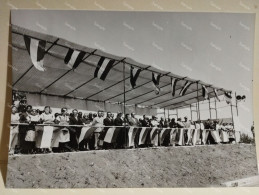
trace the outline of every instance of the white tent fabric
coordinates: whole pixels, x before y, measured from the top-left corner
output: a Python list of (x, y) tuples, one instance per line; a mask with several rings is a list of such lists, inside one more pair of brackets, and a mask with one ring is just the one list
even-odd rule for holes
[[(216, 97), (213, 91), (214, 88), (218, 89), (218, 96), (229, 90), (212, 86), (201, 81), (197, 81), (152, 67), (152, 66), (139, 63), (131, 59), (113, 55), (101, 51), (76, 44), (70, 42), (53, 36), (38, 33), (16, 26), (12, 26), (13, 68), (13, 73), (12, 77), (13, 85), (13, 90), (29, 93), (29, 99), (34, 103), (39, 102), (43, 105), (50, 104), (50, 100), (58, 105), (67, 101), (72, 105), (79, 105), (85, 108), (89, 108), (95, 104), (85, 102), (98, 102), (100, 108), (107, 109), (112, 109), (114, 103), (117, 103), (116, 111), (122, 109), (118, 105), (124, 102), (124, 86), (123, 67), (125, 63), (125, 98), (126, 105), (126, 109), (131, 109), (132, 107), (142, 113), (143, 108), (152, 109), (160, 108), (173, 109), (183, 107), (204, 99), (202, 95), (202, 85), (207, 86), (210, 98)], [(27, 35), (36, 39), (47, 41), (46, 48), (47, 51), (44, 57), (44, 66), (47, 70), (42, 72), (33, 67), (28, 53), (25, 46), (23, 35)], [(104, 81), (94, 77), (94, 71), (101, 56), (116, 60), (115, 64)], [(69, 48), (85, 51), (87, 57), (74, 71), (63, 62)], [(130, 66), (143, 69), (140, 74), (135, 89), (132, 89), (130, 83)], [(152, 80), (152, 72), (158, 73), (162, 75), (160, 82), (161, 91), (159, 95), (155, 95)], [(171, 94), (171, 78), (182, 78), (176, 85), (176, 92), (173, 98)], [(184, 96), (179, 96), (179, 92), (187, 80), (193, 82)], [(99, 106), (91, 108), (94, 111)], [(172, 64), (175, 69), (177, 65)], [(141, 108), (135, 105), (141, 105)]]

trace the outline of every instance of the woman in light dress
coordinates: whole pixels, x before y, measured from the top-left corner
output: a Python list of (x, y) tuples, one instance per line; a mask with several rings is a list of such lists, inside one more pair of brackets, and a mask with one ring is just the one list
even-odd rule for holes
[(55, 123), (64, 126), (62, 127), (56, 127), (53, 132), (52, 149), (55, 152), (64, 152), (69, 151), (68, 143), (70, 140), (70, 136), (69, 129), (65, 126), (69, 125), (69, 116), (67, 108), (65, 108), (65, 107), (61, 109), (61, 113), (57, 115), (55, 119)]
[[(46, 153), (51, 152), (51, 140), (53, 132), (52, 128), (48, 129), (44, 128), (44, 126), (36, 126), (36, 147), (38, 148), (38, 152), (42, 153)], [(45, 106), (43, 113), (40, 116), (40, 122), (44, 124), (54, 124), (54, 115), (52, 114), (50, 106)], [(42, 144), (44, 141), (44, 147), (43, 144)], [(44, 137), (43, 135), (44, 133)], [(48, 143), (50, 144), (47, 144)]]
[(228, 131), (226, 127), (226, 123), (221, 124), (223, 125), (217, 124), (216, 129), (218, 129), (220, 132), (220, 136), (223, 144), (224, 143), (228, 143), (229, 142), (229, 138)]
[(20, 117), (16, 106), (12, 106), (11, 115), (11, 121), (10, 132), (9, 149), (9, 154), (14, 154), (15, 149), (18, 145), (18, 136), (19, 130), (18, 125), (15, 124), (18, 124), (20, 121)]
[(51, 106), (45, 106), (44, 111), (40, 116), (41, 120), (43, 124), (53, 124), (55, 119), (54, 114), (53, 116), (52, 111), (50, 107)]

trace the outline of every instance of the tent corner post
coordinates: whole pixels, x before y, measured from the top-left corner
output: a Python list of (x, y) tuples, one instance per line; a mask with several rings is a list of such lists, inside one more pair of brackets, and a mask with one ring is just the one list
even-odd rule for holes
[(217, 108), (217, 101), (216, 103), (217, 99), (215, 97), (215, 107), (216, 119), (218, 119)]
[(199, 96), (198, 85), (199, 81), (196, 82), (197, 88), (197, 114), (198, 118), (197, 116), (198, 120), (200, 120), (200, 114), (199, 101)]
[(235, 91), (235, 101), (237, 114), (238, 117), (238, 103), (236, 97), (237, 96)]
[(208, 104), (209, 108), (209, 112), (210, 118), (211, 120), (211, 109), (210, 102), (210, 98), (208, 99), (209, 105)]
[(232, 106), (233, 108), (232, 102), (230, 102), (231, 114), (232, 120), (233, 128), (235, 128), (234, 123), (233, 112), (233, 110)]

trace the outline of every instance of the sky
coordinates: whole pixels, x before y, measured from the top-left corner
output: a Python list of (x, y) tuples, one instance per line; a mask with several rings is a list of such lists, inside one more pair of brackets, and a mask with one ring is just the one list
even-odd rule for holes
[[(237, 120), (242, 130), (248, 133), (253, 122), (252, 90), (254, 34), (255, 14), (219, 13), (191, 13), (169, 12), (142, 12), (98, 11), (77, 11), (69, 10), (64, 11), (50, 10), (12, 10), (11, 17), (11, 23), (38, 32), (56, 36), (92, 48), (96, 48), (115, 55), (129, 57), (139, 62), (180, 75), (203, 81), (216, 86), (231, 90), (239, 95), (245, 95), (247, 100), (238, 103), (239, 113)], [(223, 101), (217, 103), (218, 108), (218, 118), (231, 117), (231, 108)], [(209, 118), (208, 104), (202, 101), (200, 105), (201, 113), (201, 119), (205, 119)], [(189, 110), (180, 110), (178, 114), (182, 117), (186, 115), (190, 117)], [(236, 111), (233, 107), (234, 114), (236, 117)], [(212, 118), (216, 115), (213, 111)]]

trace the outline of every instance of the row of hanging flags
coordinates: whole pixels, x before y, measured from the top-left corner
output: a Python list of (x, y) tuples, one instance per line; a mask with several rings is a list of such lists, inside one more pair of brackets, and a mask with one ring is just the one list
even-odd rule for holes
[[(46, 41), (42, 40), (38, 40), (25, 35), (24, 34), (24, 39), (26, 48), (30, 56), (32, 63), (37, 70), (41, 71), (45, 71), (43, 64), (44, 54), (45, 56), (46, 50), (45, 52)], [(116, 60), (107, 58), (102, 56), (98, 61), (96, 69), (94, 73), (94, 77), (100, 79), (104, 81)], [(64, 60), (64, 63), (68, 65), (71, 69), (75, 70), (84, 59), (86, 52), (76, 50), (69, 48)], [(136, 83), (142, 69), (140, 68), (135, 68), (131, 65), (130, 74), (130, 82), (133, 89), (136, 87), (137, 83)], [(154, 87), (155, 95), (159, 95), (161, 90), (159, 85), (161, 76), (161, 74), (156, 73), (152, 72), (152, 80)], [(171, 84), (172, 96), (175, 97), (177, 82), (183, 79), (178, 78), (171, 78)], [(179, 95), (184, 96), (189, 87), (195, 82), (187, 81), (180, 90)], [(202, 85), (202, 94), (205, 99), (209, 99), (209, 93), (207, 87), (204, 85)], [(231, 101), (232, 95), (231, 97), (231, 92), (225, 92), (225, 98), (228, 105)], [(214, 94), (217, 100), (220, 101), (218, 94), (217, 89), (214, 88)]]

